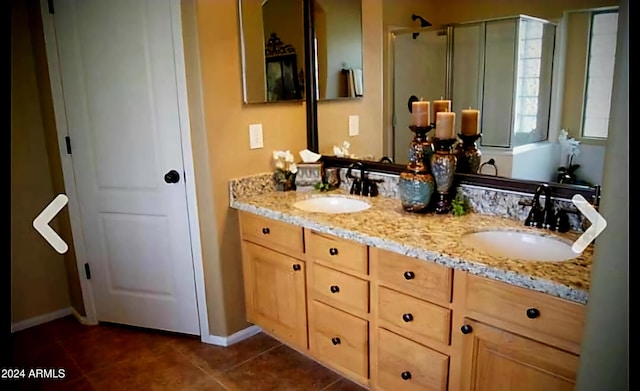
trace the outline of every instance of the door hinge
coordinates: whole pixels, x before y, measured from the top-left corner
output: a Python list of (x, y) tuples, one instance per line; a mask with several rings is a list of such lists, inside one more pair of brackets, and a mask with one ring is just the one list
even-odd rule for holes
[(85, 263), (84, 267), (85, 269), (86, 278), (89, 279), (91, 279), (91, 274), (90, 267), (88, 263)]
[(48, 10), (50, 14), (54, 14), (54, 4), (53, 0), (48, 0)]
[(65, 136), (65, 140), (67, 152), (68, 155), (72, 154), (71, 143), (70, 138), (69, 136)]

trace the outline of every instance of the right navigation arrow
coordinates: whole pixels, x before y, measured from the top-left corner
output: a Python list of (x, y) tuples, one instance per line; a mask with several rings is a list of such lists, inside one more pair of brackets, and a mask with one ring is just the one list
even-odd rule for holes
[(573, 243), (572, 250), (576, 253), (582, 253), (587, 246), (606, 228), (607, 224), (606, 220), (597, 211), (583, 196), (577, 194), (572, 197), (573, 203), (584, 216), (591, 222), (591, 226)]

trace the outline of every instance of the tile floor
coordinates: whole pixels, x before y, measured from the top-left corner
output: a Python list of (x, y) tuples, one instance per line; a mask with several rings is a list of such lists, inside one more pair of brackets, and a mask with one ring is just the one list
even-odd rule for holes
[(0, 389), (35, 390), (236, 390), (242, 391), (293, 390), (360, 391), (364, 389), (266, 335), (261, 333), (226, 348), (201, 343), (198, 337), (171, 334), (113, 325), (83, 326), (71, 316), (11, 334), (13, 368), (65, 368), (67, 378), (54, 380), (0, 380)]

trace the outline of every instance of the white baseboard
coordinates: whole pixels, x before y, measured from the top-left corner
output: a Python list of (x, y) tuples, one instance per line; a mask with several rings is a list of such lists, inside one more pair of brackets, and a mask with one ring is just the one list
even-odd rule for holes
[(201, 337), (201, 342), (220, 346), (227, 347), (248, 338), (261, 332), (262, 330), (259, 326), (253, 325), (239, 331), (229, 336), (220, 336), (210, 335)]
[(53, 312), (41, 315), (31, 318), (27, 319), (17, 322), (12, 322), (11, 327), (11, 332), (13, 333), (19, 331), (55, 320), (72, 314), (73, 309), (71, 307), (67, 307)]
[(76, 319), (79, 322), (84, 325), (96, 325), (99, 323), (89, 321), (87, 317), (81, 315), (74, 309), (76, 308), (72, 308), (72, 314)]

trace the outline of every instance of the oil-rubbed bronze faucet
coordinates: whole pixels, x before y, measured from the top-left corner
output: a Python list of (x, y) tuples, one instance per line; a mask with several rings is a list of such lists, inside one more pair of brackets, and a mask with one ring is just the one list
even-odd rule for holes
[[(377, 196), (379, 192), (378, 191), (377, 183), (382, 182), (382, 180), (369, 179), (368, 174), (364, 168), (364, 164), (359, 161), (350, 165), (346, 174), (347, 178), (352, 179), (352, 184), (350, 190), (350, 194), (366, 196), (371, 197)], [(358, 177), (353, 176), (351, 172), (353, 168), (354, 169), (360, 169), (360, 176)]]
[[(525, 221), (525, 225), (530, 227), (543, 228), (561, 232), (565, 232), (569, 230), (569, 224), (567, 212), (563, 210), (556, 211), (551, 202), (551, 192), (549, 186), (546, 184), (541, 184), (536, 189), (530, 211)], [(543, 207), (540, 203), (540, 195), (544, 192), (545, 200)]]

